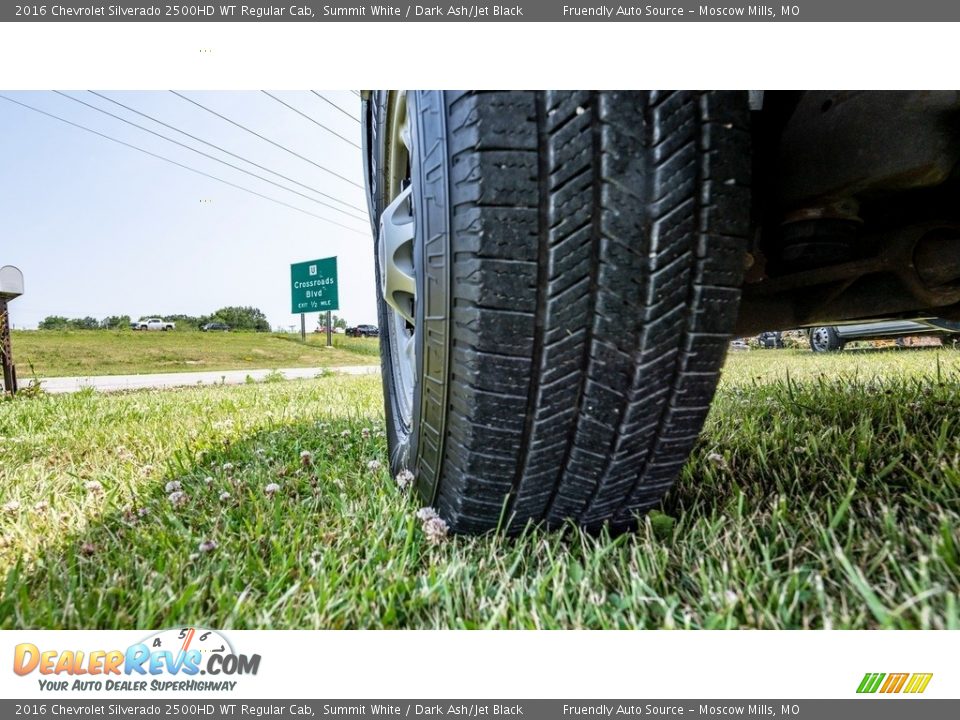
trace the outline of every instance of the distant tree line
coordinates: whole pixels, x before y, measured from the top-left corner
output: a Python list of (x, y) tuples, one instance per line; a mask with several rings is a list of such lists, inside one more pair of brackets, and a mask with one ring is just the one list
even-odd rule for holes
[(99, 320), (89, 316), (82, 318), (70, 318), (54, 315), (45, 317), (37, 326), (42, 330), (57, 330), (72, 329), (85, 330), (110, 329), (129, 326), (131, 321), (129, 316), (112, 316)]
[[(222, 308), (209, 315), (195, 316), (180, 314), (161, 314), (143, 315), (138, 319), (159, 318), (165, 321), (176, 323), (178, 329), (197, 329), (206, 324), (215, 322), (227, 324), (232, 330), (247, 330), (265, 332), (271, 329), (264, 313), (259, 308), (251, 307), (231, 306)], [(55, 315), (44, 318), (37, 326), (42, 330), (78, 330), (119, 329), (128, 328), (132, 321), (130, 315), (111, 316), (98, 320), (92, 317), (70, 318)]]
[[(333, 329), (340, 328), (345, 330), (348, 326), (346, 320), (339, 316), (334, 313), (331, 317), (332, 322), (331, 324)], [(324, 322), (324, 317), (322, 314), (319, 321), (319, 327), (325, 327)]]

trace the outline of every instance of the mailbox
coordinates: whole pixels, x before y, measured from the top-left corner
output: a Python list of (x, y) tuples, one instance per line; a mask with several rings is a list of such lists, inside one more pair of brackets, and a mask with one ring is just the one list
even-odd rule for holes
[(24, 290), (24, 285), (23, 274), (17, 267), (10, 265), (0, 267), (0, 299), (5, 300), (11, 300), (23, 294)]
[(16, 370), (12, 360), (10, 332), (7, 302), (22, 295), (24, 291), (23, 273), (17, 268), (10, 265), (0, 267), (0, 370), (2, 370), (3, 387), (4, 391), (13, 394), (17, 392)]

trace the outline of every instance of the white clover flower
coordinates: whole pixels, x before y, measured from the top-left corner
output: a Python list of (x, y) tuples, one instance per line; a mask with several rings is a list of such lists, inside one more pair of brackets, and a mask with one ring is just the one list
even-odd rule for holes
[(150, 512), (148, 507), (141, 507), (137, 509), (137, 515), (140, 517), (145, 517), (150, 514), (148, 513)]
[(42, 512), (46, 510), (49, 506), (47, 500), (39, 500), (33, 507), (34, 512)]
[(276, 483), (270, 483), (264, 487), (264, 491), (267, 496), (270, 497), (274, 496), (280, 489), (280, 485)]
[(231, 496), (229, 492), (223, 491), (219, 496), (219, 500), (222, 502), (229, 500)]
[(446, 538), (449, 532), (449, 527), (433, 507), (422, 507), (416, 513), (416, 517), (421, 523), (423, 531), (428, 541), (432, 544), (438, 544)]
[(720, 454), (715, 452), (711, 453), (707, 456), (707, 460), (712, 464), (722, 470), (727, 471), (729, 470), (729, 466), (725, 458)]
[(218, 544), (216, 540), (211, 539), (203, 541), (199, 544), (198, 549), (201, 553), (211, 552), (217, 548)]
[(210, 476), (206, 476), (204, 480), (204, 484), (208, 486), (212, 485), (214, 482), (214, 478)]
[(361, 437), (365, 439), (369, 439), (371, 436), (371, 430), (368, 428), (362, 428), (361, 431)]
[(168, 499), (174, 507), (179, 507), (184, 505), (187, 501), (187, 494), (181, 491), (176, 491), (169, 494)]
[(165, 492), (169, 494), (182, 489), (182, 484), (178, 481), (174, 480), (166, 483), (165, 488)]
[(423, 523), (423, 529), (428, 541), (432, 544), (439, 544), (447, 537), (449, 530), (447, 523), (439, 517), (433, 517)]
[(340, 434), (340, 436), (345, 438), (350, 436), (351, 433), (350, 430), (343, 430)]
[(222, 470), (226, 472), (228, 472), (234, 469), (234, 464), (229, 462), (222, 464)]
[(396, 475), (395, 480), (396, 484), (401, 490), (405, 490), (413, 484), (415, 478), (412, 472), (407, 469), (403, 469)]
[(417, 519), (424, 523), (425, 523), (431, 520), (439, 518), (439, 516), (435, 509), (431, 507), (421, 507), (416, 513)]
[(11, 514), (15, 514), (19, 511), (21, 506), (19, 502), (15, 500), (13, 500), (6, 503), (3, 507), (4, 512)]
[(313, 458), (313, 453), (307, 450), (305, 450), (300, 453), (300, 458), (301, 462), (304, 466), (308, 466), (312, 464)]
[(382, 466), (379, 460), (372, 460), (368, 462), (367, 467), (368, 471), (372, 473), (378, 472)]
[(103, 486), (99, 481), (91, 480), (85, 483), (85, 488), (88, 493), (94, 494), (98, 494), (103, 492)]

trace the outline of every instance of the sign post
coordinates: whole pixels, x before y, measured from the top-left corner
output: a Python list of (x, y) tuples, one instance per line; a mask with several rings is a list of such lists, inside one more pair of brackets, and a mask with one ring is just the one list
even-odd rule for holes
[(327, 347), (332, 346), (331, 312), (339, 309), (337, 257), (331, 257), (291, 264), (291, 291), (292, 313), (301, 315), (301, 339), (306, 340), (305, 312), (326, 312)]
[(18, 388), (17, 383), (16, 370), (12, 355), (12, 347), (8, 306), (9, 301), (23, 294), (24, 289), (23, 274), (17, 267), (7, 265), (0, 268), (0, 365), (2, 369), (4, 390), (12, 394), (16, 393)]

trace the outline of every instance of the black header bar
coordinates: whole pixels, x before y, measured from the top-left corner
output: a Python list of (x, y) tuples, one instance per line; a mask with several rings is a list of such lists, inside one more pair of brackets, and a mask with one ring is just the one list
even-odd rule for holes
[(617, 3), (592, 0), (569, 2), (562, 0), (521, 0), (517, 2), (389, 2), (377, 3), (342, 0), (283, 2), (252, 0), (246, 2), (164, 3), (147, 0), (62, 0), (58, 2), (0, 3), (0, 22), (430, 22), (758, 22), (937, 22), (960, 21), (960, 3), (953, 0), (788, 0), (783, 3), (758, 4), (725, 0), (660, 0), (656, 2)]

